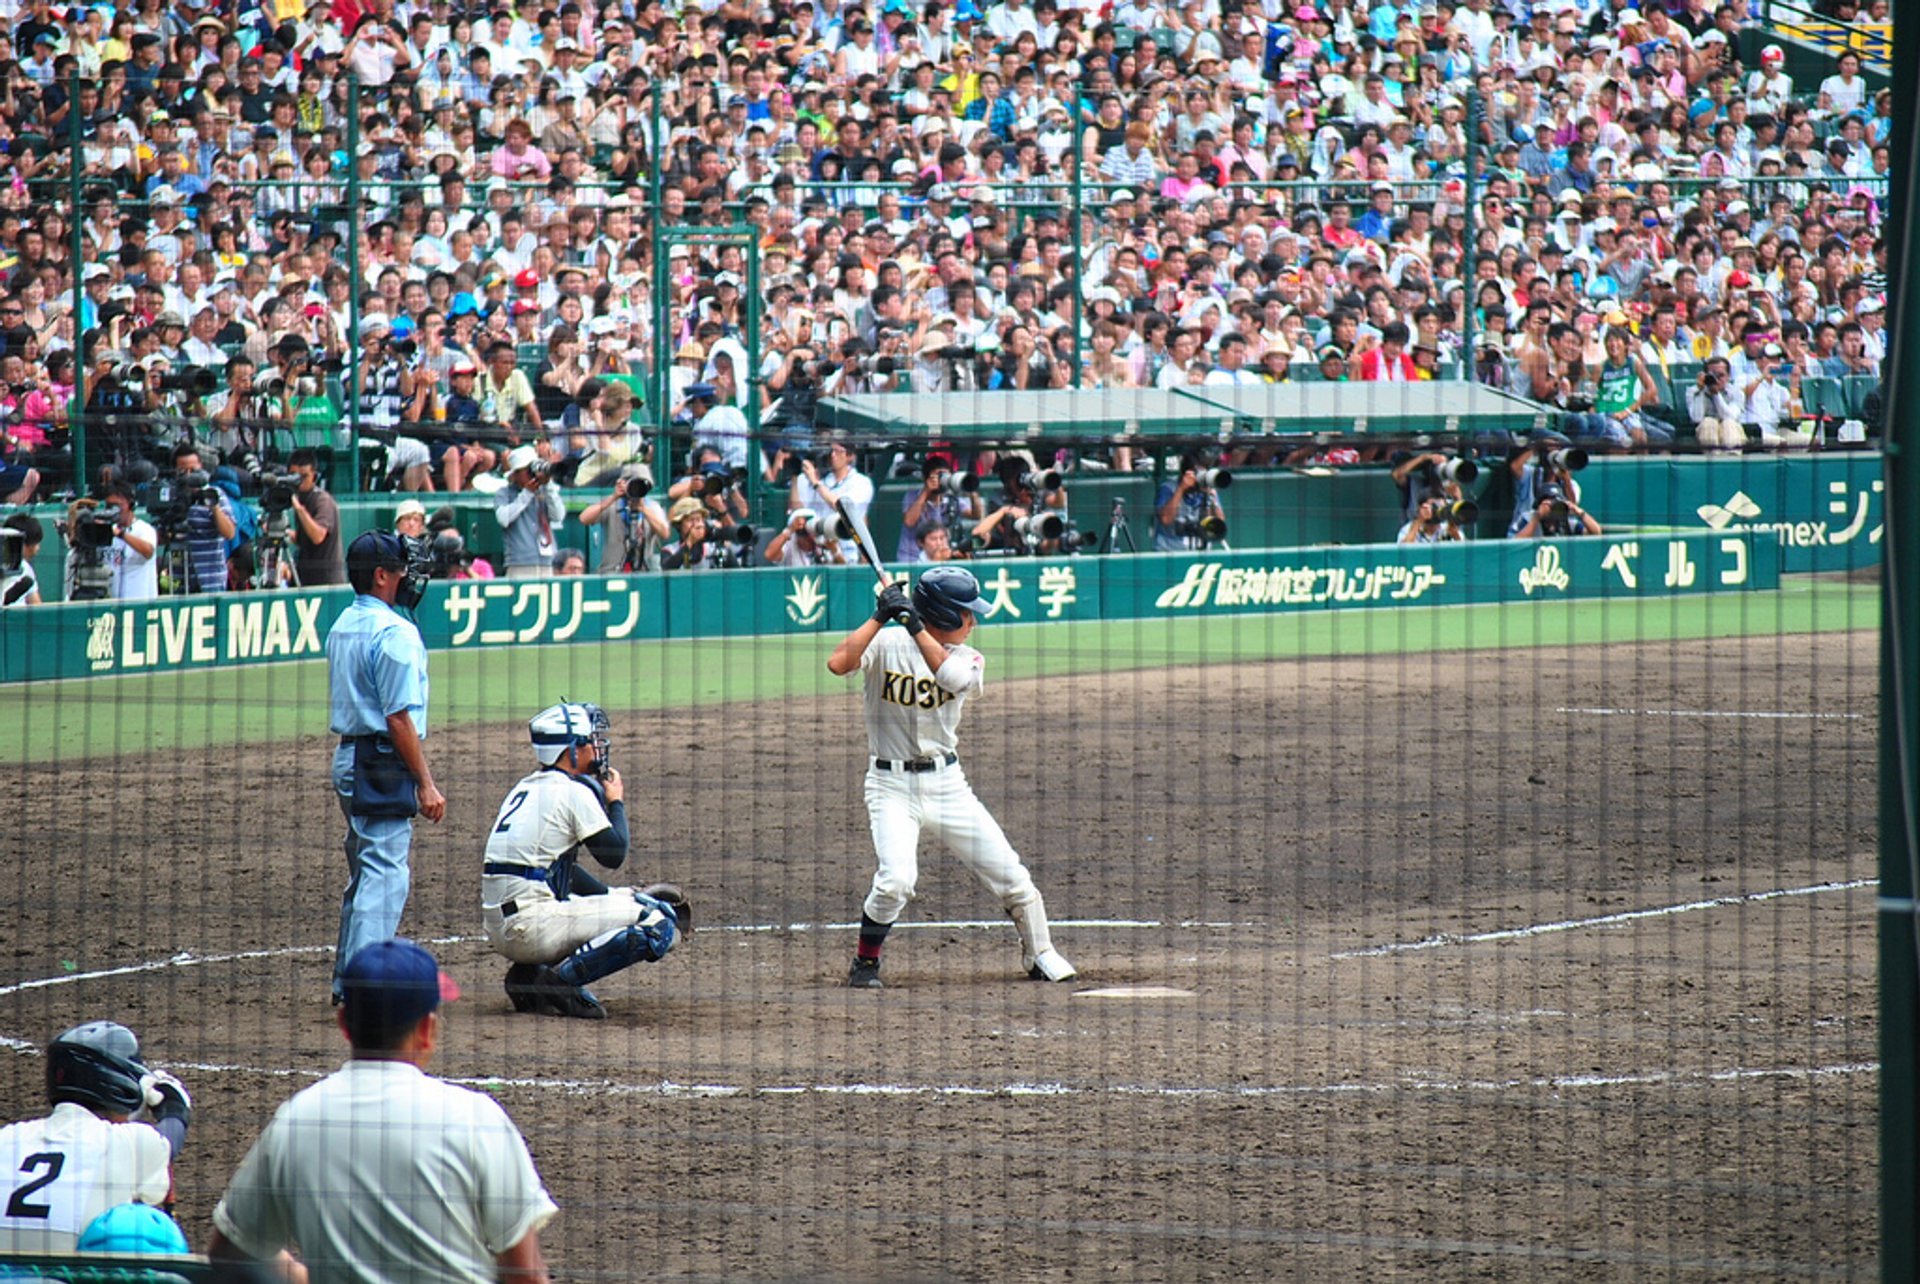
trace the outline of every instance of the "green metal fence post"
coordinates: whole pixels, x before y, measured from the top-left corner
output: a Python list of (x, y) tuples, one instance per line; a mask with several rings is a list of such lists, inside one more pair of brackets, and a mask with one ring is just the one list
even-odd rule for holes
[(1072, 388), (1082, 388), (1082, 336), (1084, 297), (1086, 290), (1082, 224), (1083, 200), (1081, 157), (1082, 150), (1077, 135), (1069, 148), (1072, 158), (1072, 215), (1071, 248), (1074, 272), (1072, 302)]
[(1467, 91), (1467, 122), (1463, 208), (1463, 240), (1460, 265), (1463, 287), (1462, 350), (1459, 363), (1462, 380), (1473, 379), (1475, 356), (1473, 349), (1475, 298), (1474, 270), (1475, 202), (1475, 166), (1478, 155), (1478, 137), (1483, 107), (1477, 88), (1470, 86)]
[(360, 141), (359, 85), (357, 76), (350, 74), (347, 79), (347, 127), (346, 144), (348, 176), (346, 185), (350, 333), (347, 337), (348, 356), (346, 394), (349, 441), (346, 494), (357, 494), (359, 489), (361, 352), (360, 342), (362, 281), (361, 272), (361, 188), (358, 171), (358, 152)]
[(1890, 340), (1885, 369), (1884, 509), (1879, 758), (1879, 907), (1881, 1172), (1881, 1279), (1912, 1280), (1920, 1270), (1920, 1183), (1915, 1174), (1920, 1144), (1920, 933), (1916, 933), (1916, 865), (1920, 863), (1920, 664), (1920, 594), (1903, 582), (1920, 571), (1920, 406), (1911, 377), (1920, 362), (1920, 329), (1916, 329), (1914, 304), (1920, 290), (1920, 253), (1915, 243), (1916, 185), (1915, 148), (1920, 136), (1920, 76), (1914, 55), (1916, 24), (1905, 21), (1895, 32), (1892, 154), (1899, 158), (1889, 196), (1890, 267)]
[(82, 212), (84, 164), (81, 113), (78, 106), (81, 79), (77, 71), (69, 85), (68, 117), (71, 158), (69, 170), (69, 193), (71, 220), (72, 321), (75, 350), (74, 387), (69, 404), (69, 420), (73, 465), (73, 489), (76, 494), (85, 494), (88, 486), (86, 417), (84, 409), (88, 390), (88, 362), (83, 348), (85, 307)]
[(662, 143), (660, 93), (657, 75), (650, 74), (648, 80), (649, 116), (647, 155), (649, 163), (648, 219), (651, 256), (653, 344), (653, 366), (648, 383), (651, 394), (651, 417), (659, 442), (669, 442), (671, 348), (667, 325), (670, 314), (667, 297), (669, 286), (665, 243), (662, 237), (662, 200), (665, 159)]

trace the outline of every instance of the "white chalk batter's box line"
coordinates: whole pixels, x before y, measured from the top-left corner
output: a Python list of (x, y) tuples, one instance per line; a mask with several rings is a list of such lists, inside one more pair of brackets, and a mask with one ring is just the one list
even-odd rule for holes
[(1878, 878), (1862, 878), (1725, 896), (1650, 908), (1470, 934), (1441, 934), (1414, 941), (1390, 943), (1336, 953), (1330, 957), (1336, 960), (1376, 957), (1424, 951), (1438, 948), (1519, 940), (1585, 929), (1612, 929), (1638, 922), (1690, 913), (1878, 886)]
[(1761, 711), (1635, 708), (1621, 707), (1556, 707), (1555, 713), (1607, 717), (1611, 716), (1685, 719), (1689, 718), (1710, 719), (1799, 720), (1823, 721), (1828, 720), (1863, 721), (1868, 715), (1845, 712)]

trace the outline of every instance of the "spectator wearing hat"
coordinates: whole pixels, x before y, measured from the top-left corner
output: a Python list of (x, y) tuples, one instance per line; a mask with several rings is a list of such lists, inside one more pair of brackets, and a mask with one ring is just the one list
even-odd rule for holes
[(504, 558), (507, 578), (539, 578), (551, 575), (557, 544), (555, 533), (565, 518), (565, 507), (558, 485), (551, 480), (540, 450), (532, 445), (515, 446), (506, 459), (509, 485), (495, 495), (495, 517), (504, 532)]
[(338, 1023), (352, 1050), (347, 1065), (284, 1103), (241, 1162), (213, 1213), (215, 1230), (208, 1252), (216, 1262), (265, 1261), (295, 1244), (307, 1269), (318, 1279), (504, 1279), (537, 1284), (547, 1279), (538, 1233), (558, 1210), (542, 1183), (523, 1139), (504, 1109), (486, 1094), (448, 1084), (425, 1073), (444, 1036), (440, 1005), (459, 998), (459, 989), (424, 948), (397, 938), (365, 946), (343, 965)]
[(719, 548), (712, 538), (707, 506), (698, 498), (686, 496), (674, 501), (668, 512), (668, 519), (675, 536), (663, 552), (662, 568), (667, 571), (713, 569), (718, 563)]
[(1788, 425), (1801, 414), (1800, 375), (1784, 364), (1785, 350), (1768, 338), (1761, 346), (1745, 389), (1745, 421), (1757, 434), (1761, 444), (1772, 447), (1788, 446), (1805, 447), (1811, 442), (1811, 435)]

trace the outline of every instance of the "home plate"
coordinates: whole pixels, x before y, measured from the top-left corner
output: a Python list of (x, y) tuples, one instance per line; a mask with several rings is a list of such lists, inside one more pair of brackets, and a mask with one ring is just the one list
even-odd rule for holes
[(1133, 999), (1156, 998), (1179, 998), (1194, 997), (1194, 991), (1162, 985), (1124, 985), (1075, 991), (1072, 997), (1091, 997)]

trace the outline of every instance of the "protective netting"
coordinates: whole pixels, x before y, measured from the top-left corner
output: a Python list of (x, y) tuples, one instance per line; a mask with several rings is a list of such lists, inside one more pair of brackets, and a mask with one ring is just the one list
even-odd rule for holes
[[(561, 1212), (537, 1234), (554, 1274), (577, 1278), (1351, 1278), (1380, 1272), (1513, 1278), (1759, 1278), (1869, 1274), (1877, 1258), (1873, 927), (1880, 469), (1874, 449), (1570, 454), (1545, 421), (1511, 431), (1493, 400), (1389, 434), (1366, 428), (1430, 404), (1406, 389), (1353, 385), (1311, 430), (1209, 404), (1197, 431), (1138, 393), (1131, 428), (1075, 429), (1129, 410), (1125, 392), (1043, 404), (1013, 432), (994, 393), (951, 394), (938, 437), (846, 416), (837, 432), (740, 441), (750, 472), (695, 482), (718, 549), (777, 550), (769, 566), (596, 575), (434, 579), (416, 613), (430, 671), (425, 752), (446, 818), (414, 825), (402, 935), (424, 944), (465, 993), (445, 1007), (430, 1070), (504, 1105)], [(341, 732), (320, 650), (348, 616), (345, 588), (32, 607), (0, 617), (17, 818), (0, 840), (13, 874), (0, 1002), (0, 1099), (11, 1119), (42, 1112), (45, 1043), (82, 1020), (120, 1021), (193, 1093), (194, 1123), (172, 1170), (176, 1214), (196, 1251), (213, 1240), (213, 1209), (280, 1103), (338, 1069), (348, 1053), (328, 999), (349, 829), (330, 776)], [(511, 845), (516, 821), (565, 810), (537, 788), (527, 720), (563, 701), (600, 705), (633, 840), (620, 869), (577, 858), (616, 890), (667, 880), (686, 890), (696, 927), (662, 958), (588, 981), (604, 1020), (515, 1012), (483, 909), (515, 889), (482, 869), (557, 856)], [(893, 623), (866, 642), (877, 582), (809, 481), (791, 482), (780, 447), (868, 520), (887, 569), (920, 581), (913, 543), (959, 550), (975, 581), (983, 687)], [(878, 991), (846, 986), (877, 864), (869, 804), (881, 810), (894, 886), (914, 892), (884, 941)], [(1032, 875), (1070, 980), (1032, 981), (1008, 903), (1027, 891), (967, 801), (969, 787)], [(578, 517), (611, 491), (581, 471), (554, 532), (597, 569), (607, 531)], [(500, 558), (495, 497), (431, 496), (484, 559)], [(988, 885), (931, 835), (906, 876), (903, 815), (967, 843)], [(576, 764), (595, 742), (586, 713), (542, 722), (554, 751)], [(652, 469), (664, 518), (690, 441), (660, 441)], [(341, 502), (345, 534), (391, 527), (390, 496)], [(344, 1149), (421, 1134), (391, 1108), (367, 1134), (338, 1119)], [(886, 676), (837, 678), (826, 667), (871, 646)], [(669, 555), (701, 517), (669, 521)], [(959, 706), (955, 764), (939, 739)], [(294, 1205), (348, 1198), (309, 1187)]]

